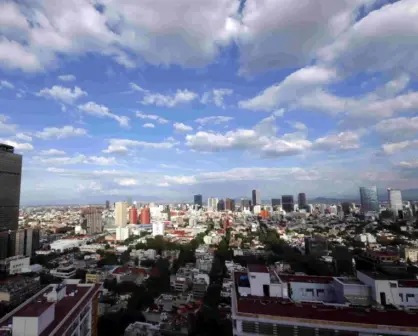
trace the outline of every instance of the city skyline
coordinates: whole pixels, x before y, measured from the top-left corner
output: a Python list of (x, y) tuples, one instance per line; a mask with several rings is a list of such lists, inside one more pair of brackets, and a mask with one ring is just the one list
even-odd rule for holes
[[(271, 198), (302, 191), (311, 197), (326, 196), (343, 198), (357, 195), (359, 187), (366, 185), (398, 189), (418, 188), (418, 164), (415, 153), (418, 147), (418, 88), (416, 79), (418, 42), (409, 38), (417, 20), (414, 0), (393, 1), (387, 0), (338, 1), (324, 9), (313, 0), (306, 1), (297, 10), (286, 1), (216, 0), (211, 3), (196, 1), (189, 4), (193, 19), (177, 15), (183, 8), (180, 2), (172, 2), (163, 9), (158, 1), (139, 4), (134, 8), (110, 2), (102, 7), (87, 1), (68, 0), (59, 9), (47, 2), (36, 5), (31, 11), (25, 10), (25, 2), (4, 2), (0, 4), (1, 20), (0, 57), (0, 142), (15, 146), (16, 153), (24, 155), (22, 178), (21, 204), (60, 204), (100, 202), (106, 199), (126, 199), (126, 194), (145, 199), (185, 200), (198, 193), (233, 198), (249, 194), (248, 190), (260, 190), (263, 198)], [(142, 13), (158, 13), (160, 20), (147, 20)]]

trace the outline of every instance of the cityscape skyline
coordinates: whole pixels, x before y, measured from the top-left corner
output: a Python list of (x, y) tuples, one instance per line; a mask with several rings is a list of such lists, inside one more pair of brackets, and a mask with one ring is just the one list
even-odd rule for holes
[[(204, 30), (197, 27), (188, 19), (171, 16), (184, 9), (174, 1), (157, 22), (130, 19), (114, 31), (116, 17), (131, 18), (130, 7), (113, 5), (107, 10), (101, 10), (86, 0), (81, 7), (70, 0), (59, 11), (48, 3), (28, 11), (24, 2), (9, 1), (0, 5), (3, 16), (13, 18), (2, 23), (0, 46), (5, 52), (0, 55), (0, 142), (16, 146), (16, 153), (25, 155), (22, 179), (22, 204), (39, 203), (73, 203), (81, 198), (87, 201), (114, 196), (120, 198), (130, 195), (146, 198), (187, 199), (188, 195), (200, 193), (238, 197), (255, 188), (272, 198), (279, 189), (281, 194), (296, 194), (301, 190), (312, 196), (339, 196), (356, 195), (358, 187), (371, 184), (381, 188), (418, 188), (418, 165), (414, 154), (417, 148), (418, 115), (415, 41), (403, 42), (415, 25), (414, 1), (341, 1), (323, 10), (310, 0), (296, 10), (285, 1), (267, 2), (257, 7), (255, 0), (240, 1), (218, 0), (201, 13), (199, 0), (190, 7), (196, 22), (204, 22)], [(138, 4), (138, 14), (160, 12), (158, 2), (149, 2), (144, 9)], [(44, 23), (68, 21), (65, 12), (72, 13), (65, 28)], [(94, 30), (79, 20), (94, 16)], [(130, 38), (144, 36), (154, 42), (138, 43)]]

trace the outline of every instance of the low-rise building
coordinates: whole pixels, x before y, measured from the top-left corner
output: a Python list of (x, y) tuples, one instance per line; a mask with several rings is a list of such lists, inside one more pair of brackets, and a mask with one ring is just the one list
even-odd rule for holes
[(0, 302), (10, 305), (14, 306), (24, 301), (28, 297), (32, 295), (37, 292), (40, 288), (40, 277), (31, 277), (15, 276), (6, 279), (0, 282)]
[(7, 274), (11, 275), (31, 272), (30, 262), (30, 258), (20, 255), (18, 256), (14, 256), (0, 261), (0, 271)]

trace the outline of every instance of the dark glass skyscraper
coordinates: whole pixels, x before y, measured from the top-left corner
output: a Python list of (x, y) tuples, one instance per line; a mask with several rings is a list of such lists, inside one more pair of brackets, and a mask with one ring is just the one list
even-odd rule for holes
[(299, 193), (298, 196), (298, 205), (299, 209), (305, 209), (307, 205), (307, 201), (306, 194), (304, 193)]
[(293, 195), (283, 195), (282, 198), (282, 209), (286, 212), (293, 212), (294, 210), (294, 199)]
[(252, 190), (252, 204), (253, 206), (261, 204), (260, 194), (259, 190)]
[(22, 160), (22, 156), (14, 153), (14, 147), (0, 143), (0, 230), (17, 230), (18, 226), (21, 182)]
[(197, 205), (201, 207), (203, 206), (203, 200), (202, 195), (198, 194), (199, 195), (194, 195), (194, 205)]
[(276, 208), (281, 205), (281, 199), (272, 199), (271, 201), (273, 209)]
[(377, 188), (376, 186), (373, 186), (369, 187), (360, 187), (360, 193), (361, 209), (362, 213), (373, 212), (379, 212), (379, 206)]

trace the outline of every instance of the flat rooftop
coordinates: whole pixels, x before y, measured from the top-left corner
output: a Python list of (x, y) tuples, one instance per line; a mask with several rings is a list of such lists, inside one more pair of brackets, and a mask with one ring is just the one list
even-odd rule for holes
[(282, 282), (287, 282), (285, 283), (293, 282), (308, 283), (327, 284), (331, 283), (333, 281), (333, 277), (321, 276), (310, 276), (296, 275), (282, 274), (278, 274), (279, 277)]
[[(7, 318), (0, 319), (0, 327), (5, 327), (13, 323), (13, 317), (35, 317), (39, 316), (52, 305), (55, 304), (55, 316), (54, 321), (38, 336), (49, 336), (50, 334), (61, 322), (65, 321), (55, 335), (63, 335), (75, 316), (83, 309), (89, 300), (91, 300), (101, 287), (99, 284), (89, 285), (66, 285), (65, 288), (67, 295), (57, 302), (47, 302), (47, 294), (54, 290), (53, 284), (47, 287), (46, 291), (39, 293), (32, 297), (30, 302), (16, 311), (16, 312)], [(78, 307), (70, 315), (68, 314), (74, 307)], [(73, 292), (72, 296), (68, 295)]]
[[(236, 285), (235, 287), (237, 313), (256, 315), (267, 315), (276, 318), (281, 318), (298, 319), (302, 323), (305, 318), (309, 324), (311, 320), (316, 320), (325, 324), (330, 323), (348, 323), (367, 324), (377, 326), (392, 326), (401, 327), (418, 328), (418, 312), (388, 311), (383, 311), (365, 308), (359, 308), (338, 306), (329, 304), (298, 302), (296, 303), (289, 299), (270, 297), (266, 297), (248, 296), (244, 297), (240, 296)], [(241, 276), (247, 276), (246, 272), (234, 272), (235, 283), (237, 283)], [(328, 277), (311, 277), (314, 278), (330, 278)]]
[(263, 265), (253, 264), (249, 264), (247, 267), (249, 271), (249, 272), (262, 273), (269, 273), (267, 266)]

